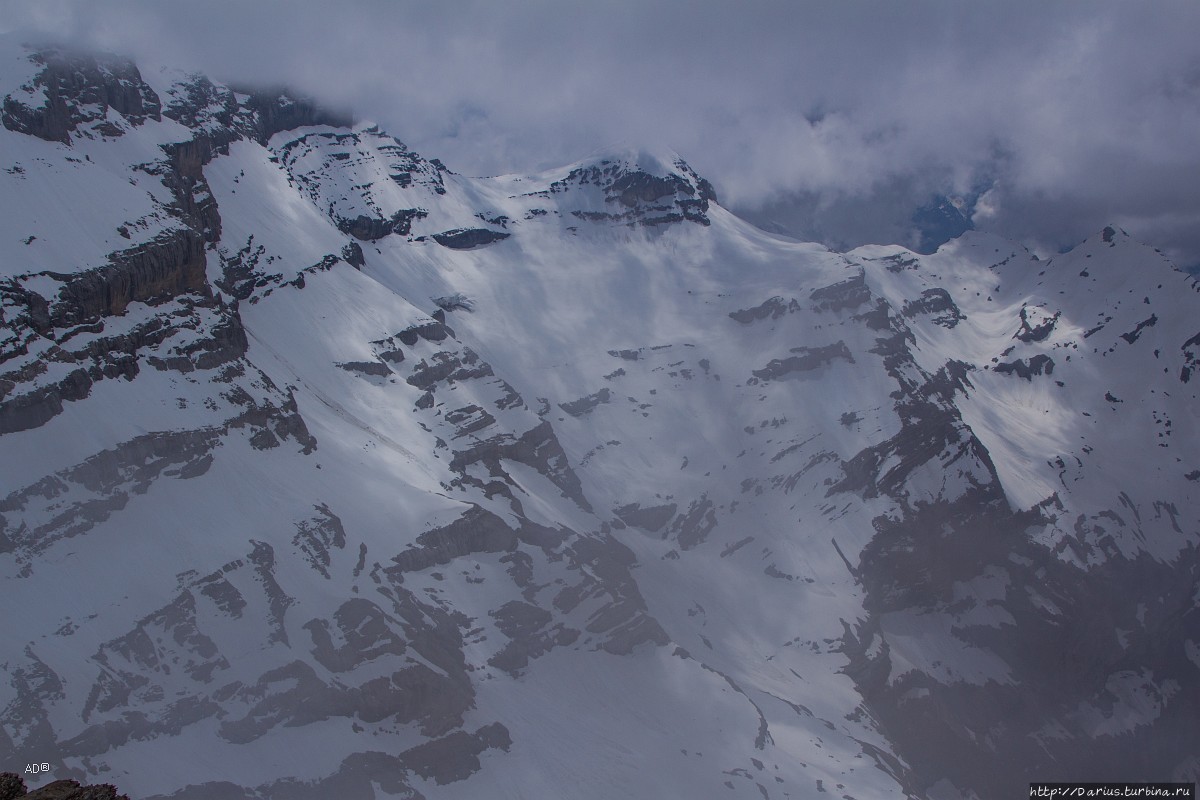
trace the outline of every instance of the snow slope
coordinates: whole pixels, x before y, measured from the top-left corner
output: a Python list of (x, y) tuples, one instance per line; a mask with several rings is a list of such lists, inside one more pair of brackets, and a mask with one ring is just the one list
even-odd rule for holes
[(675, 153), (616, 152), (536, 175), (464, 178), (371, 126), (349, 126), (293, 97), (233, 91), (203, 78), (54, 53), (34, 56), (5, 41), (2, 193), (23, 200), (4, 224), (0, 373), (0, 560), (4, 584), (0, 761), (51, 761), (57, 777), (100, 778), (138, 797), (814, 797), (1001, 797), (1037, 778), (1195, 779), (1200, 636), (1197, 611), (1196, 288), (1182, 273), (1114, 228), (1046, 263), (1014, 244), (970, 231), (929, 257), (873, 245), (843, 255), (762, 232), (722, 209), (711, 187)]

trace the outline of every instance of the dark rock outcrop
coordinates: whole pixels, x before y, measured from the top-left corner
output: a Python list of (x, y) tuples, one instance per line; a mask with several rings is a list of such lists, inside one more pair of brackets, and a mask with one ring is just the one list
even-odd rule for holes
[(490, 365), (482, 361), (475, 352), (464, 346), (459, 354), (442, 351), (436, 352), (427, 360), (422, 360), (415, 365), (410, 376), (406, 379), (408, 383), (422, 390), (429, 390), (437, 384), (446, 381), (459, 381), (491, 376), (494, 374)]
[(5, 772), (0, 774), (0, 800), (15, 800), (20, 797), (24, 796), (27, 792), (23, 779), (16, 773)]
[(661, 198), (680, 191), (688, 195), (695, 195), (695, 189), (680, 177), (675, 175), (661, 176), (652, 175), (641, 171), (623, 173), (608, 186), (606, 193), (627, 208), (634, 208), (640, 203), (651, 203)]
[[(184, 295), (160, 303), (147, 319), (112, 335), (106, 335), (103, 314), (59, 337), (59, 345), (50, 348), (41, 359), (27, 362), (18, 369), (0, 372), (0, 431), (9, 432), (39, 427), (63, 411), (63, 402), (84, 399), (98, 380), (122, 378), (132, 381), (140, 372), (143, 363), (161, 370), (190, 371), (219, 368), (244, 356), (248, 345), (239, 314), (209, 296)], [(44, 335), (52, 336), (56, 329), (52, 321), (67, 325), (77, 321), (82, 309), (111, 303), (114, 295), (102, 290), (89, 294), (81, 291), (84, 303), (61, 303), (43, 316)], [(18, 315), (13, 324), (17, 332), (38, 313), (37, 294), (11, 295), (26, 304), (26, 313)], [(74, 366), (65, 376), (47, 381), (42, 375), (65, 364)], [(185, 331), (199, 333), (182, 344), (171, 345), (172, 338)], [(23, 347), (1, 359), (0, 363), (27, 354)]]
[(64, 402), (81, 400), (89, 395), (93, 381), (84, 369), (74, 369), (59, 381), (7, 399), (0, 403), (0, 435), (37, 428), (41, 426), (62, 412)]
[(850, 363), (856, 363), (844, 341), (839, 341), (833, 344), (813, 348), (803, 347), (792, 348), (792, 352), (799, 354), (780, 359), (773, 359), (762, 369), (753, 370), (752, 375), (761, 380), (774, 380), (797, 373), (809, 372), (830, 364), (835, 360), (840, 359)]
[(117, 112), (132, 126), (142, 125), (149, 119), (160, 119), (161, 104), (157, 95), (142, 79), (139, 71), (132, 61), (109, 55), (98, 56), (74, 53), (58, 49), (46, 49), (34, 53), (30, 59), (44, 67), (33, 81), (32, 88), (42, 93), (43, 103), (36, 108), (8, 94), (3, 100), (0, 119), (5, 128), (47, 140), (70, 144), (72, 134), (84, 128), (89, 135), (120, 136), (125, 131), (107, 120), (109, 110)]
[(550, 423), (544, 421), (515, 438), (509, 435), (501, 435), (475, 443), (466, 449), (455, 453), (451, 462), (451, 469), (463, 473), (470, 464), (481, 463), (493, 474), (502, 474), (500, 461), (506, 458), (532, 467), (552, 482), (561, 492), (563, 496), (571, 499), (586, 511), (591, 511), (591, 505), (584, 495), (578, 475), (574, 472)]
[(389, 221), (376, 217), (361, 215), (352, 219), (340, 219), (336, 221), (338, 229), (362, 241), (376, 241), (391, 233), (394, 225)]
[[(387, 219), (377, 216), (360, 215), (351, 219), (336, 218), (335, 223), (339, 230), (362, 241), (376, 241), (390, 234), (395, 233), (402, 236), (408, 236), (411, 232), (412, 221), (428, 215), (423, 209), (401, 209)], [(434, 236), (445, 236), (459, 231), (450, 231), (445, 234), (438, 234)]]
[(555, 618), (551, 612), (526, 602), (514, 600), (490, 613), (501, 633), (509, 639), (508, 644), (490, 659), (488, 663), (513, 675), (518, 675), (531, 661), (557, 647), (570, 645), (578, 639), (580, 632), (561, 623), (553, 624)]
[(265, 144), (275, 133), (307, 126), (326, 125), (333, 127), (350, 128), (353, 124), (353, 117), (348, 113), (328, 110), (318, 105), (314, 100), (296, 96), (285, 89), (243, 89), (249, 96), (244, 105), (255, 114), (254, 134), (259, 144)]
[(399, 339), (404, 344), (411, 347), (420, 339), (431, 342), (441, 342), (453, 335), (449, 328), (445, 325), (444, 321), (433, 320), (429, 322), (411, 326), (395, 334), (395, 338)]
[(475, 228), (471, 229), (455, 229), (432, 235), (432, 237), (437, 243), (450, 249), (465, 250), (487, 245), (507, 238), (511, 235), (504, 232), (487, 229)]
[(204, 236), (189, 229), (177, 229), (142, 245), (113, 254), (108, 265), (73, 274), (49, 274), (64, 283), (57, 300), (51, 307), (51, 322), (57, 327), (67, 327), (122, 313), (131, 302), (144, 302), (189, 292), (207, 290)]
[(344, 261), (357, 269), (361, 269), (365, 264), (365, 258), (361, 246), (356, 242), (350, 242), (341, 250), (341, 256)]
[(789, 313), (799, 311), (799, 305), (794, 298), (786, 302), (782, 297), (776, 296), (770, 298), (757, 306), (745, 309), (740, 309), (729, 313), (729, 317), (740, 323), (745, 324), (768, 319), (777, 319)]
[(570, 402), (560, 403), (559, 407), (568, 414), (574, 417), (580, 417), (592, 411), (599, 405), (610, 402), (611, 398), (611, 390), (606, 387), (594, 393)]
[(676, 515), (677, 507), (674, 503), (662, 505), (642, 507), (638, 502), (614, 509), (614, 514), (624, 523), (641, 528), (650, 532), (658, 532)]
[(856, 308), (867, 302), (872, 298), (872, 294), (865, 281), (865, 273), (860, 271), (856, 276), (834, 284), (814, 290), (810, 295), (814, 310), (835, 312), (843, 310)]
[(221, 221), (216, 202), (203, 175), (203, 167), (208, 164), (217, 153), (218, 149), (233, 139), (232, 132), (222, 131), (213, 135), (200, 134), (189, 141), (162, 146), (168, 160), (168, 166), (163, 175), (163, 182), (172, 192), (174, 199), (174, 208), (193, 231), (200, 234), (206, 243), (215, 243), (220, 239)]
[(571, 211), (575, 217), (595, 222), (617, 222), (629, 225), (653, 226), (687, 220), (706, 226), (711, 223), (707, 215), (710, 202), (716, 202), (716, 194), (711, 184), (680, 159), (675, 158), (672, 170), (663, 175), (656, 175), (631, 162), (605, 159), (593, 164), (573, 169), (566, 177), (551, 184), (547, 190), (533, 194), (539, 196), (549, 196), (584, 186), (597, 186), (602, 191), (606, 203), (615, 204), (617, 211)]
[(0, 773), (0, 800), (129, 800), (128, 795), (118, 793), (118, 789), (110, 784), (83, 785), (73, 780), (58, 780), (31, 791), (27, 790), (21, 777), (15, 773)]
[[(890, 649), (877, 626), (848, 629), (844, 641), (850, 674), (897, 751), (912, 766), (912, 777), (925, 788), (943, 778), (984, 798), (1027, 792), (1029, 775), (1086, 775), (1097, 781), (1159, 781), (1193, 759), (1186, 743), (1197, 737), (1195, 668), (1178, 643), (1200, 635), (1200, 619), (1192, 602), (1199, 565), (1194, 545), (1169, 565), (1144, 554), (1132, 559), (1117, 556), (1087, 571), (1049, 555), (1023, 533), (1045, 522), (1039, 509), (1014, 514), (1003, 499), (967, 496), (957, 503), (928, 506), (902, 518), (877, 518), (877, 535), (863, 553), (858, 571), (874, 620), (890, 612), (944, 617), (967, 610), (953, 588), (970, 576), (990, 574), (1004, 577), (1003, 607), (1013, 622), (996, 626), (957, 622), (947, 635), (964, 649), (991, 654), (1009, 675), (1002, 681), (941, 681), (919, 670), (896, 675)], [(1112, 586), (1154, 586), (1153, 604), (1129, 606)], [(961, 735), (965, 731), (990, 731), (986, 748)], [(1117, 730), (1106, 734), (1093, 727), (1100, 719)], [(1193, 780), (1194, 772), (1175, 772), (1174, 780)], [(1146, 704), (1140, 712), (1128, 705), (1131, 696)], [(1156, 663), (1153, 673), (1140, 665)]]
[(224, 129), (232, 131), (239, 123), (239, 112), (244, 112), (233, 91), (227, 87), (214, 84), (210, 79), (202, 75), (193, 75), (171, 88), (161, 114), (193, 130), (214, 132)]
[(1143, 330), (1157, 324), (1158, 320), (1157, 315), (1153, 314), (1150, 317), (1138, 323), (1134, 329), (1128, 332), (1121, 334), (1121, 338), (1130, 344), (1135, 343), (1141, 335)]
[(1035, 324), (1030, 324), (1028, 307), (1023, 306), (1020, 311), (1020, 328), (1014, 336), (1020, 341), (1028, 343), (1044, 341), (1053, 331), (1062, 312), (1057, 312), (1049, 318)]
[(396, 565), (394, 571), (399, 574), (422, 570), (435, 565), (448, 563), (455, 558), (474, 553), (495, 553), (513, 549), (517, 542), (516, 533), (494, 514), (476, 506), (471, 509), (453, 523), (426, 532), (417, 537), (415, 547), (411, 547), (392, 558)]
[(948, 328), (953, 328), (966, 317), (957, 306), (948, 292), (941, 288), (923, 290), (920, 299), (905, 302), (902, 311), (905, 317), (911, 318), (921, 314), (937, 315), (931, 320), (936, 324)]
[(994, 367), (994, 371), (1001, 374), (1015, 374), (1019, 377), (1029, 381), (1036, 375), (1049, 375), (1053, 373), (1054, 367), (1054, 361), (1049, 355), (1039, 354), (1027, 359), (1017, 359), (1013, 361), (999, 363)]
[(508, 749), (511, 744), (510, 732), (498, 722), (480, 728), (475, 734), (458, 731), (445, 737), (427, 742), (410, 749), (401, 754), (400, 758), (407, 767), (425, 779), (432, 779), (440, 785), (462, 780), (477, 772), (481, 767), (478, 755), (488, 748)]
[(378, 362), (366, 361), (355, 361), (353, 362), (340, 362), (336, 365), (344, 370), (362, 375), (366, 375), (378, 377), (385, 377), (391, 374), (386, 364)]
[(1180, 372), (1180, 381), (1185, 384), (1188, 383), (1194, 370), (1200, 369), (1200, 332), (1186, 341), (1181, 345), (1182, 357), (1184, 362)]

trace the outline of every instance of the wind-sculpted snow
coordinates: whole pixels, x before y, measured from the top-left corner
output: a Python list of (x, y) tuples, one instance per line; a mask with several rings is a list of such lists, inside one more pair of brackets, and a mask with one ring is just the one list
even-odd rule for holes
[[(674, 153), (615, 152), (537, 175), (464, 178), (373, 127), (351, 125), (282, 92), (241, 92), (202, 78), (96, 59), (9, 55), (0, 182), (5, 196), (29, 198), (0, 224), (0, 571), (7, 613), (0, 617), (0, 761), (53, 763), (55, 777), (115, 783), (132, 796), (172, 798), (480, 797), (1004, 797), (1039, 779), (1194, 780), (1200, 686), (1197, 436), (1196, 285), (1115, 227), (1046, 263), (1011, 243), (970, 231), (927, 257), (889, 246), (839, 254), (765, 234), (721, 209), (710, 186)], [(109, 131), (89, 98), (104, 98)]]

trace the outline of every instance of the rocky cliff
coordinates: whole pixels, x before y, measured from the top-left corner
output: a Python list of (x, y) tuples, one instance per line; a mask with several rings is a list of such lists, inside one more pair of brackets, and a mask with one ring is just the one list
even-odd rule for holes
[(538, 175), (464, 178), (386, 134), (277, 91), (251, 92), (111, 58), (26, 51), (5, 83), (0, 192), (17, 198), (0, 231), (0, 572), (6, 598), (0, 667), (0, 762), (49, 762), (62, 781), (111, 780), (141, 798), (512, 797), (1006, 797), (1039, 779), (1195, 780), (1200, 649), (1195, 391), (1196, 283), (1114, 227), (1047, 263), (1016, 244), (970, 231), (927, 256), (888, 246), (837, 253), (763, 233), (723, 210), (711, 186), (674, 153), (616, 152)]

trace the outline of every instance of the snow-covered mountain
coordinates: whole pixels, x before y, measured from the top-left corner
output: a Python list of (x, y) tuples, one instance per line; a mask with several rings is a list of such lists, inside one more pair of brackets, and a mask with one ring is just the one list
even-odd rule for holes
[(841, 254), (766, 233), (722, 209), (711, 186), (674, 153), (622, 151), (536, 175), (466, 179), (373, 126), (352, 123), (281, 92), (243, 92), (196, 76), (52, 50), (32, 51), (4, 40), (0, 68), (0, 575), (0, 771), (47, 761), (54, 777), (111, 783), (138, 798), (527, 797), (1010, 797), (1033, 780), (1196, 780), (1200, 775), (1200, 404), (1200, 298), (1194, 281), (1114, 227), (1050, 262), (995, 236), (970, 231), (928, 256), (876, 245)]

